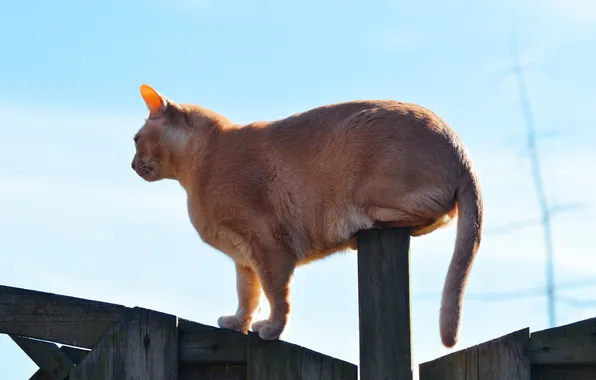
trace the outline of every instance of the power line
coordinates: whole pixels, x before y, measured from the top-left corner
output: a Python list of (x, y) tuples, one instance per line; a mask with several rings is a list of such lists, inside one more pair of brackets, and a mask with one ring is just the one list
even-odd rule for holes
[[(522, 219), (498, 226), (490, 226), (486, 228), (483, 234), (491, 236), (506, 234), (515, 231), (517, 231), (521, 228), (542, 225), (542, 217), (531, 217), (529, 218)], [(550, 207), (550, 216), (553, 217), (558, 214), (584, 208), (586, 203), (578, 202), (571, 202), (559, 205), (554, 205)]]
[[(540, 297), (545, 295), (546, 287), (537, 287), (535, 288), (531, 288), (519, 290), (498, 292), (485, 292), (469, 293), (465, 295), (465, 300), (476, 301), (483, 301), (487, 302), (506, 301), (515, 299), (526, 298)], [(577, 280), (556, 284), (557, 289), (562, 290), (572, 290), (581, 289), (589, 287), (596, 287), (596, 278), (588, 278), (590, 279)], [(416, 301), (420, 301), (433, 300), (439, 298), (441, 294), (435, 293), (427, 293), (413, 296)], [(567, 296), (559, 296), (557, 301), (563, 303), (569, 303), (571, 298)]]
[(563, 295), (558, 297), (558, 301), (567, 305), (567, 306), (584, 308), (587, 307), (596, 307), (596, 299), (580, 299)]

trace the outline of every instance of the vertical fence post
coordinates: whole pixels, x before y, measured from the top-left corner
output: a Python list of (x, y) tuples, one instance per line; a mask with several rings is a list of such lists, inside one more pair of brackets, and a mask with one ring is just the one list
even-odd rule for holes
[(360, 380), (413, 380), (410, 320), (409, 251), (410, 235), (407, 228), (385, 228), (359, 231), (357, 235), (358, 247), (358, 277), (360, 360)]
[(113, 327), (82, 361), (70, 371), (69, 380), (93, 380), (97, 379), (108, 380), (177, 380), (179, 372), (179, 357), (178, 320), (176, 316), (142, 308), (136, 306), (120, 323)]

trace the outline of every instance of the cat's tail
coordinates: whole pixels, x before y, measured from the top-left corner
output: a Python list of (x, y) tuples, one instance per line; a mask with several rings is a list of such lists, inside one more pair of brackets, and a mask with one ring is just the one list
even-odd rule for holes
[(454, 251), (445, 280), (442, 297), (440, 313), (440, 334), (443, 345), (450, 349), (457, 343), (461, 319), (463, 297), (468, 276), (481, 241), (483, 210), (483, 201), (479, 181), (469, 160), (463, 170), (456, 192), (456, 199), (458, 211), (457, 233)]

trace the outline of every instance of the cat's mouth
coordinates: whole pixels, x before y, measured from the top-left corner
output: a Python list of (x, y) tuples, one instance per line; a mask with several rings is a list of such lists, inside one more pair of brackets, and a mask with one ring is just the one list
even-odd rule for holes
[(138, 162), (135, 167), (134, 169), (137, 174), (143, 179), (149, 182), (155, 181), (159, 179), (155, 172), (155, 169), (151, 166), (145, 164), (141, 162)]

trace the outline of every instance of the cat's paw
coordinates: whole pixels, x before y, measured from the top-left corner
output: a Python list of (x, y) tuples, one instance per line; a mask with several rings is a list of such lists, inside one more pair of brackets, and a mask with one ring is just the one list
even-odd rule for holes
[(218, 318), (218, 326), (221, 328), (228, 329), (240, 332), (247, 333), (249, 324), (249, 321), (245, 322), (240, 319), (235, 315), (228, 315), (226, 316), (222, 316)]
[(284, 325), (273, 323), (268, 320), (262, 320), (252, 323), (252, 330), (259, 334), (260, 338), (264, 340), (275, 340), (279, 338), (284, 329)]
[(258, 321), (257, 321), (252, 324), (252, 331), (259, 333), (260, 329), (264, 326), (270, 322), (267, 320), (260, 320)]

